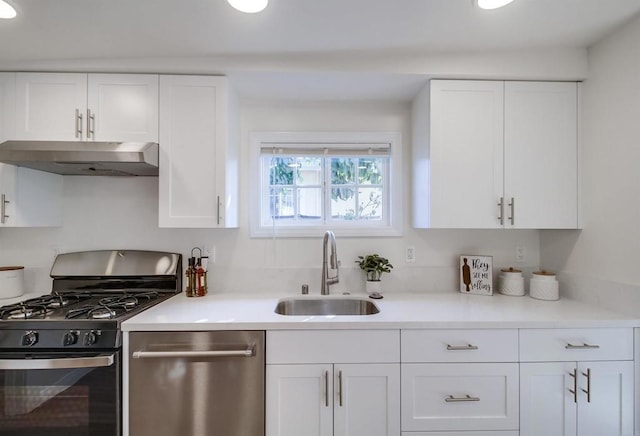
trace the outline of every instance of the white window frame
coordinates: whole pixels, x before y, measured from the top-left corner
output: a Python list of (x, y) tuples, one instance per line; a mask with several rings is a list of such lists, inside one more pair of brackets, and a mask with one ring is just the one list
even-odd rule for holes
[[(250, 171), (248, 179), (250, 184), (250, 205), (249, 210), (250, 236), (255, 238), (288, 237), (317, 237), (327, 230), (331, 230), (338, 236), (369, 237), (385, 237), (402, 236), (403, 210), (402, 145), (401, 134), (397, 132), (251, 132), (250, 137)], [(386, 170), (388, 174), (388, 184), (385, 188), (387, 197), (386, 215), (382, 221), (373, 221), (361, 220), (346, 222), (293, 224), (275, 221), (271, 226), (262, 225), (262, 208), (265, 191), (261, 154), (261, 149), (271, 146), (291, 144), (295, 148), (305, 147), (316, 148), (321, 144), (332, 148), (339, 147), (351, 148), (364, 145), (381, 144), (390, 147), (389, 162)]]

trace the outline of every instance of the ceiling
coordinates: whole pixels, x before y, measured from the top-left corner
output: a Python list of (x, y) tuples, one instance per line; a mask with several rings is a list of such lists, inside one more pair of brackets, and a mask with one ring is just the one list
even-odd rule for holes
[(322, 65), (323, 59), (347, 59), (351, 65), (358, 63), (358, 59), (433, 54), (472, 53), (477, 54), (510, 51), (586, 48), (634, 17), (640, 10), (640, 0), (519, 0), (499, 10), (483, 11), (474, 7), (472, 0), (271, 0), (266, 10), (258, 14), (243, 14), (232, 9), (225, 0), (7, 0), (15, 6), (19, 14), (15, 20), (0, 20), (0, 70), (47, 69), (47, 65), (55, 65), (55, 69), (78, 69), (93, 63), (107, 72), (111, 60), (119, 59), (119, 65), (140, 67), (144, 62), (156, 71), (226, 73), (223, 63), (216, 64), (218, 71), (212, 71), (207, 59), (235, 59), (234, 68), (241, 69), (268, 62), (271, 67), (292, 57), (304, 57)]

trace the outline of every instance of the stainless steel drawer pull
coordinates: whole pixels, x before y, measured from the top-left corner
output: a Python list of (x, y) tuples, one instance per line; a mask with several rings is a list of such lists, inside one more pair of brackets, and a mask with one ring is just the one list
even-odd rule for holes
[(453, 395), (449, 395), (449, 396), (445, 398), (445, 402), (476, 402), (480, 401), (480, 397), (472, 397), (469, 395), (465, 395), (465, 397), (454, 397)]
[(478, 350), (479, 347), (471, 344), (468, 344), (459, 346), (451, 345), (447, 344), (446, 350), (451, 351), (455, 351), (474, 350)]
[(511, 197), (511, 200), (509, 204), (508, 205), (510, 208), (511, 214), (512, 215), (507, 218), (511, 221), (511, 226), (515, 225), (515, 201), (514, 197)]
[(251, 357), (255, 355), (255, 349), (253, 346), (243, 350), (233, 350), (211, 351), (137, 351), (133, 352), (132, 356), (134, 359), (143, 358), (183, 358), (206, 357)]
[(581, 389), (587, 396), (587, 402), (590, 403), (591, 395), (591, 372), (590, 368), (587, 368), (587, 372), (585, 374), (584, 372), (581, 374), (587, 378), (587, 389)]
[(6, 194), (1, 194), (0, 199), (0, 224), (4, 224), (6, 223), (6, 219), (10, 217), (6, 213), (6, 204), (7, 204), (11, 203), (6, 199)]
[(503, 225), (504, 223), (504, 197), (500, 197), (500, 199), (498, 203), (497, 204), (499, 208), (499, 213), (498, 218), (500, 225)]
[(324, 385), (325, 403), (325, 407), (329, 407), (329, 371), (326, 370), (324, 373)]
[(75, 137), (80, 139), (80, 140), (84, 139), (82, 138), (83, 132), (83, 115), (80, 111), (79, 109), (75, 109), (75, 118), (76, 122), (75, 129)]
[(585, 343), (581, 345), (577, 345), (569, 343), (564, 347), (567, 349), (598, 349), (601, 347), (598, 345), (593, 345)]
[(343, 407), (343, 386), (342, 371), (339, 371), (338, 373), (339, 397), (339, 406), (342, 407)]

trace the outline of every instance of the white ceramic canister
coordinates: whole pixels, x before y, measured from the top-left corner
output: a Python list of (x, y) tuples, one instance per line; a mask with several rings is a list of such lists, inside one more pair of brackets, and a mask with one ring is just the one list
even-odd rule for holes
[(501, 270), (501, 274), (499, 276), (499, 283), (498, 292), (504, 295), (515, 296), (524, 296), (525, 294), (524, 278), (522, 275), (522, 271), (509, 267), (511, 268)]
[(4, 267), (0, 267), (0, 299), (3, 299), (17, 297), (22, 295), (24, 291), (24, 266), (6, 266)]
[(532, 298), (543, 300), (559, 300), (559, 285), (556, 279), (555, 273), (542, 270), (542, 271), (533, 272), (530, 282), (530, 286), (529, 293)]

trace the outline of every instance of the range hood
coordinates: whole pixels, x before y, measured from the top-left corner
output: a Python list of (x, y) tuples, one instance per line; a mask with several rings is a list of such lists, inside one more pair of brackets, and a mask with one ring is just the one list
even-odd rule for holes
[(7, 164), (64, 175), (128, 176), (158, 176), (158, 144), (150, 142), (99, 142), (35, 141), (25, 141), (11, 140), (0, 144), (0, 163)]

